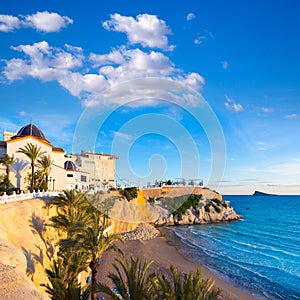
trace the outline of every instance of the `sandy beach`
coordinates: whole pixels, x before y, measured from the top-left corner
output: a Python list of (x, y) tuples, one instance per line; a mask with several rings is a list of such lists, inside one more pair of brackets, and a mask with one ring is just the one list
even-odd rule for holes
[[(150, 266), (149, 271), (152, 272), (154, 271), (163, 273), (168, 272), (170, 264), (176, 267), (178, 271), (185, 273), (192, 271), (194, 272), (202, 267), (200, 264), (193, 262), (181, 254), (176, 247), (176, 245), (173, 234), (168, 230), (161, 228), (161, 236), (146, 241), (140, 240), (125, 241), (124, 243), (118, 243), (119, 248), (125, 253), (125, 256), (129, 258), (131, 255), (135, 257), (140, 257), (143, 261), (154, 260), (153, 264)], [(222, 290), (222, 298), (228, 300), (239, 299), (243, 300), (258, 299), (251, 295), (243, 292), (229, 285), (224, 282), (207, 268), (203, 268), (203, 279), (210, 278), (215, 281), (215, 286)], [(117, 254), (111, 251), (105, 253), (101, 259), (101, 265), (97, 276), (97, 280), (112, 287), (110, 281), (107, 277), (108, 273), (113, 271), (112, 263), (114, 262), (114, 258), (119, 254)]]

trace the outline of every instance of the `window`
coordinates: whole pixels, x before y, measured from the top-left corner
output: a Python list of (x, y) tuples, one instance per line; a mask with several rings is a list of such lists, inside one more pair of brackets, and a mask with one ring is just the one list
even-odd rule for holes
[(81, 175), (80, 180), (81, 178), (81, 182), (86, 182), (87, 181), (87, 177), (83, 175)]
[(67, 174), (67, 177), (73, 177), (73, 174)]

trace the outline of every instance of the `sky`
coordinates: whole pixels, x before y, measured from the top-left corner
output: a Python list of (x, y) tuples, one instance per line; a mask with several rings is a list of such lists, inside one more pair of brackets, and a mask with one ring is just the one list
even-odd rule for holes
[(299, 137), (300, 119), (300, 32), (300, 2), (296, 0), (238, 0), (140, 1), (134, 0), (102, 1), (82, 0), (74, 1), (6, 1), (0, 0), (0, 131), (17, 131), (23, 126), (31, 122), (38, 126), (53, 145), (62, 148), (68, 153), (84, 150), (115, 154), (119, 156), (117, 163), (117, 180), (123, 183), (142, 186), (156, 180), (203, 179), (204, 184), (224, 194), (251, 194), (255, 190), (283, 194), (300, 194), (300, 141)]

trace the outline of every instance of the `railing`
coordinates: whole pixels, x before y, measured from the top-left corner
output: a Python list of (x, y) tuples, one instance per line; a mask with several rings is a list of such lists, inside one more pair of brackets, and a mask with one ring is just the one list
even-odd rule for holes
[(25, 193), (22, 190), (20, 194), (16, 194), (14, 191), (12, 195), (8, 195), (4, 192), (5, 193), (1, 196), (0, 197), (0, 204), (3, 204), (12, 202), (25, 200), (37, 198), (42, 198), (47, 197), (58, 196), (60, 192), (58, 191), (50, 191), (44, 192), (44, 191), (29, 193), (31, 192)]

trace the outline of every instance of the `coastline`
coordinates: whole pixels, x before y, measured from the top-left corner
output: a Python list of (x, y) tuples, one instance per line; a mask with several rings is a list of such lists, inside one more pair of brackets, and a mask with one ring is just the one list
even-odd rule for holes
[[(139, 256), (143, 261), (152, 259), (154, 261), (150, 267), (149, 272), (155, 271), (160, 273), (164, 273), (168, 272), (170, 264), (171, 265), (175, 266), (179, 272), (186, 273), (191, 271), (194, 272), (202, 267), (203, 271), (203, 278), (205, 279), (210, 278), (215, 281), (215, 287), (222, 289), (222, 299), (227, 300), (239, 299), (248, 300), (258, 299), (254, 297), (254, 296), (240, 290), (226, 283), (211, 271), (205, 267), (198, 263), (194, 262), (182, 254), (179, 250), (178, 239), (172, 231), (161, 227), (160, 229), (161, 235), (153, 239), (145, 241), (141, 240), (128, 240), (123, 243), (118, 242), (117, 245), (124, 253), (127, 259), (131, 256), (135, 257)], [(112, 251), (108, 251), (101, 259), (101, 264), (98, 271), (97, 278), (98, 281), (112, 287), (109, 279), (108, 278), (108, 274), (113, 271), (112, 265), (118, 254)]]

